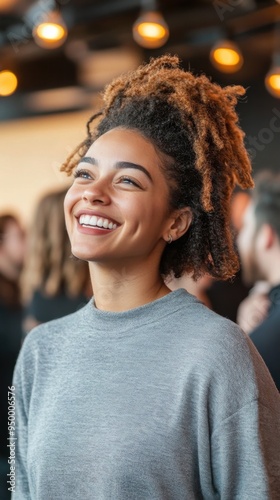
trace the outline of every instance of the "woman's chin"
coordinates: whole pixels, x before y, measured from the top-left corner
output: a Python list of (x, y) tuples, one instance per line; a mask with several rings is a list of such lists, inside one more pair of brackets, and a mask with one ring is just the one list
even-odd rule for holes
[(80, 260), (89, 261), (93, 260), (93, 257), (92, 252), (89, 252), (84, 249), (82, 249), (72, 248), (72, 253), (73, 257), (78, 259)]

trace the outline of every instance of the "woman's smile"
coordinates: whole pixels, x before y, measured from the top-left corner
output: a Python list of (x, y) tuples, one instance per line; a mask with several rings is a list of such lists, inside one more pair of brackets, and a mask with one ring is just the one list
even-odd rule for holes
[(83, 234), (96, 235), (102, 235), (107, 234), (115, 230), (120, 224), (111, 218), (107, 217), (107, 215), (103, 213), (95, 211), (81, 210), (75, 215), (77, 222), (77, 230)]
[(113, 223), (113, 222), (106, 218), (101, 217), (97, 215), (84, 215), (86, 214), (79, 216), (79, 224), (83, 226), (84, 227), (95, 227), (107, 229), (111, 230), (117, 228), (117, 224)]

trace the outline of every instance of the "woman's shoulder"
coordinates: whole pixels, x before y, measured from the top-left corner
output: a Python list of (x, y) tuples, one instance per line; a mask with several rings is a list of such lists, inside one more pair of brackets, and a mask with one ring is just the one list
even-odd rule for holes
[(259, 360), (257, 352), (252, 345), (251, 341), (240, 328), (237, 324), (226, 318), (221, 316), (207, 307), (194, 297), (183, 291), (178, 297), (180, 305), (174, 312), (172, 319), (173, 329), (179, 342), (180, 350), (195, 353), (194, 356), (198, 364), (203, 364), (205, 374), (208, 368), (210, 376), (215, 371), (219, 370), (228, 373), (234, 373), (237, 365), (243, 371), (248, 373), (248, 369), (253, 375), (254, 369), (254, 365), (258, 364)]
[(186, 324), (188, 328), (192, 327), (195, 334), (199, 331), (201, 335), (210, 337), (214, 340), (216, 338), (220, 340), (221, 337), (224, 338), (238, 339), (238, 341), (245, 339), (245, 335), (238, 325), (229, 319), (220, 315), (205, 305), (194, 296), (190, 294), (184, 289), (181, 289), (176, 292), (172, 292), (174, 295), (174, 305), (177, 301), (177, 307), (173, 307), (172, 311), (176, 317), (176, 322), (182, 329)]

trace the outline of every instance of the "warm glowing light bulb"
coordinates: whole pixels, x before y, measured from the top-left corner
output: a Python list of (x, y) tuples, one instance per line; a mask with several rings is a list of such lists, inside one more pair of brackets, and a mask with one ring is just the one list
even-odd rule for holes
[(213, 56), (214, 58), (218, 64), (228, 65), (229, 66), (236, 65), (240, 62), (240, 57), (238, 53), (234, 50), (229, 48), (218, 48), (214, 51)]
[(167, 25), (161, 14), (157, 12), (153, 11), (149, 11), (144, 13), (138, 18), (133, 27), (133, 36), (136, 42), (143, 47), (148, 48), (158, 48), (164, 45), (168, 39), (169, 35), (169, 30)]
[(51, 23), (41, 23), (37, 28), (37, 36), (45, 40), (56, 41), (58, 41), (64, 38), (65, 32), (64, 28), (60, 25)]
[(235, 43), (228, 41), (222, 41), (215, 45), (211, 51), (210, 56), (211, 61), (214, 66), (221, 71), (226, 72), (233, 72), (237, 71), (242, 67), (243, 63), (243, 56)]
[(267, 89), (273, 97), (280, 98), (280, 67), (275, 67), (270, 70), (266, 76), (265, 80), (265, 84)]
[(138, 32), (142, 37), (152, 39), (157, 39), (161, 40), (165, 35), (166, 31), (163, 26), (159, 25), (160, 24), (150, 23), (144, 22), (139, 25), (137, 29), (138, 29)]
[(269, 77), (269, 85), (274, 89), (280, 91), (280, 74), (274, 74)]
[(10, 71), (6, 70), (4, 70), (0, 72), (0, 96), (8, 96), (14, 93), (18, 85), (18, 81), (16, 75)]
[(63, 44), (67, 36), (67, 29), (61, 17), (57, 12), (51, 12), (43, 18), (39, 24), (35, 27), (33, 31), (33, 35), (35, 40), (38, 45), (44, 48), (57, 48)]

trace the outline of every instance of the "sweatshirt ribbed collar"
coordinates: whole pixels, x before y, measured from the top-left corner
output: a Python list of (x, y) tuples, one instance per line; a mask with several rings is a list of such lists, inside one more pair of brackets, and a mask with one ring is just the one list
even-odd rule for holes
[(186, 290), (181, 288), (168, 294), (168, 295), (139, 307), (120, 312), (110, 312), (97, 309), (94, 300), (93, 296), (86, 306), (81, 310), (83, 323), (91, 326), (95, 330), (112, 331), (116, 334), (119, 332), (131, 331), (146, 324), (151, 324), (173, 313), (177, 310), (192, 304), (196, 301), (195, 297), (189, 294)]

